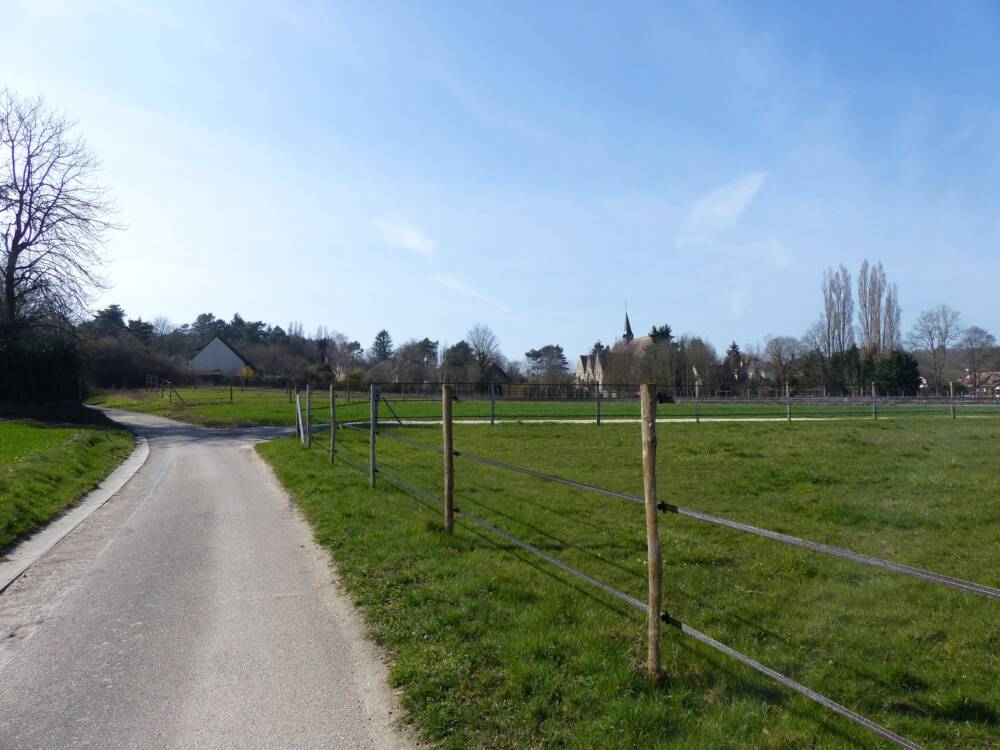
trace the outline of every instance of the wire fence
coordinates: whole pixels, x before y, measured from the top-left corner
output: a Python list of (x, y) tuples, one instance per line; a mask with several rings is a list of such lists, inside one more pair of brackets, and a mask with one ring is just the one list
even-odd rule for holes
[[(794, 691), (903, 748), (920, 748), (917, 744), (684, 623), (660, 609), (660, 575), (658, 513), (670, 513), (770, 540), (996, 601), (1000, 601), (1000, 589), (982, 584), (796, 537), (680, 506), (656, 501), (655, 474), (655, 428), (657, 408), (654, 389), (649, 388), (643, 395), (644, 469), (647, 490), (643, 497), (567, 478), (456, 449), (452, 446), (450, 405), (456, 394), (446, 385), (441, 396), (444, 433), (443, 446), (399, 434), (406, 427), (398, 418), (395, 426), (379, 425), (379, 404), (385, 400), (379, 388), (371, 386), (367, 404), (369, 420), (337, 420), (338, 405), (331, 389), (328, 396), (329, 423), (313, 426), (301, 416), (301, 396), (296, 397), (299, 440), (308, 445), (316, 428), (330, 428), (330, 462), (341, 460), (354, 469), (368, 475), (372, 489), (380, 478), (433, 508), (444, 509), (446, 530), (452, 529), (452, 518), (456, 516), (646, 614), (649, 627), (650, 670), (659, 670), (659, 626), (661, 622), (750, 667)], [(453, 501), (453, 459), (478, 464), (645, 507), (650, 551), (649, 603), (643, 601), (555, 557), (464, 508), (456, 507)], [(443, 456), (446, 482), (442, 498), (389, 470), (377, 457), (378, 440), (386, 440)], [(369, 452), (367, 462), (338, 447), (336, 436), (339, 429), (367, 435)]]
[[(696, 421), (747, 420), (867, 419), (917, 417), (1000, 417), (1000, 399), (978, 395), (893, 395), (873, 384), (868, 394), (823, 395), (815, 389), (786, 388), (778, 395), (772, 385), (738, 390), (710, 387), (657, 388), (659, 418)], [(562, 384), (529, 384), (484, 386), (478, 383), (467, 383), (455, 385), (454, 419), (488, 421), (492, 424), (513, 421), (577, 421), (598, 424), (638, 420), (640, 416), (639, 385), (606, 386)], [(297, 388), (274, 388), (232, 384), (226, 386), (182, 387), (153, 375), (147, 377), (147, 390), (156, 397), (173, 401), (187, 408), (231, 404), (235, 415), (251, 409), (276, 415), (286, 414), (280, 404), (294, 402)], [(381, 394), (378, 404), (380, 418), (392, 417), (400, 421), (441, 421), (441, 401), (430, 393), (440, 385), (427, 383), (389, 383), (376, 385)], [(332, 397), (346, 415), (363, 418), (368, 407), (367, 391), (346, 384), (329, 384), (323, 388), (306, 387), (304, 392), (313, 394), (306, 411), (327, 410)]]

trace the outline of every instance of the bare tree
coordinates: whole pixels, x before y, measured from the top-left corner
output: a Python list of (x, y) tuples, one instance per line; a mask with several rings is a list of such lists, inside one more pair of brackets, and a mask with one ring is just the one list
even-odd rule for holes
[(466, 340), (472, 349), (478, 371), (480, 376), (484, 375), (490, 362), (500, 357), (499, 345), (496, 335), (489, 326), (477, 323), (467, 333)]
[(791, 376), (792, 366), (801, 353), (803, 345), (797, 338), (785, 336), (767, 337), (764, 346), (764, 356), (768, 361), (773, 369), (776, 382), (780, 385), (788, 382)]
[(986, 358), (996, 344), (996, 340), (994, 336), (985, 330), (977, 326), (971, 326), (965, 330), (959, 341), (958, 346), (962, 351), (965, 357), (965, 363), (970, 384), (975, 390), (980, 387)]
[(858, 334), (861, 346), (874, 355), (900, 347), (901, 333), (899, 329), (900, 313), (898, 290), (895, 284), (888, 284), (881, 261), (872, 267), (866, 259), (862, 264), (858, 279)]
[(948, 347), (956, 342), (961, 334), (960, 321), (960, 312), (942, 303), (938, 307), (923, 311), (919, 315), (909, 336), (910, 345), (915, 349), (922, 349), (931, 353), (935, 391), (940, 391)]
[(0, 203), (0, 333), (15, 338), (23, 329), (52, 320), (67, 320), (85, 307), (93, 289), (104, 286), (99, 271), (102, 259), (99, 250), (107, 232), (116, 227), (111, 221), (113, 206), (105, 189), (95, 182), (99, 165), (86, 143), (71, 133), (73, 122), (47, 110), (42, 99), (24, 100), (5, 89), (0, 90)]
[(842, 263), (836, 271), (830, 267), (824, 271), (822, 286), (824, 308), (819, 324), (811, 330), (811, 337), (819, 350), (828, 357), (835, 353), (843, 353), (854, 344), (853, 324), (854, 304), (851, 282), (851, 275)]
[(161, 315), (155, 317), (152, 323), (155, 335), (160, 336), (164, 336), (172, 333), (175, 328), (174, 324), (166, 317)]

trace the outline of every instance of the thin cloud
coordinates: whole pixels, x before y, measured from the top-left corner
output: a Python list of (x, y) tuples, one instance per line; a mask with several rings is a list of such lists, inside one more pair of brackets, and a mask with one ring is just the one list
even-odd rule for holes
[(432, 280), (441, 286), (458, 292), (466, 296), (496, 308), (502, 307), (496, 301), (477, 290), (469, 286), (455, 275), (451, 274), (440, 274), (431, 276)]
[(763, 185), (767, 176), (767, 172), (757, 172), (742, 176), (714, 189), (703, 196), (692, 207), (684, 234), (677, 239), (678, 244), (687, 245), (703, 244), (733, 226), (748, 208)]
[(435, 252), (437, 244), (407, 218), (398, 214), (387, 214), (373, 223), (382, 241), (388, 244), (408, 250), (429, 259)]

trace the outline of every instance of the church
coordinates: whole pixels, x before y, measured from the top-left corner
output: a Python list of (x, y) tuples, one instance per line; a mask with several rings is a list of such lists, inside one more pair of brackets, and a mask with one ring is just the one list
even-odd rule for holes
[(576, 383), (580, 385), (596, 385), (600, 387), (604, 387), (616, 366), (624, 358), (636, 359), (641, 357), (652, 342), (652, 338), (648, 336), (636, 338), (633, 333), (629, 318), (626, 311), (623, 335), (610, 349), (579, 355), (576, 371)]

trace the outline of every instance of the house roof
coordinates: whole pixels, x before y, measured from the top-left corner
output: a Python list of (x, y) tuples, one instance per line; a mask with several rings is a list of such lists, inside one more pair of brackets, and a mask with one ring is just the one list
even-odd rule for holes
[(210, 344), (216, 339), (217, 339), (232, 352), (248, 367), (255, 370), (255, 366), (233, 346), (219, 335), (217, 334), (210, 340), (200, 347), (189, 357), (189, 361), (193, 360), (200, 353)]

